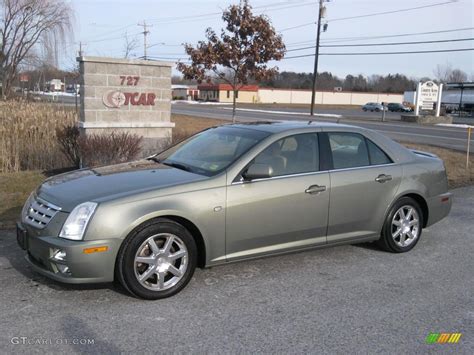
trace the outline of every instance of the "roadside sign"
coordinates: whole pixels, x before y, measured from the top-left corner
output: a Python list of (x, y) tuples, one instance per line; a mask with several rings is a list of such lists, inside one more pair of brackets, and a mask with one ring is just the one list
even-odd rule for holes
[(423, 101), (421, 105), (422, 110), (433, 110), (434, 106), (434, 102), (428, 101)]
[(419, 110), (433, 110), (436, 102), (436, 116), (439, 116), (441, 102), (442, 84), (438, 86), (437, 84), (432, 81), (428, 81), (423, 83), (420, 82), (417, 87), (415, 103), (415, 115), (419, 115)]
[(436, 102), (438, 95), (439, 87), (435, 83), (431, 81), (427, 81), (427, 82), (421, 84), (420, 91), (420, 101), (425, 102), (429, 102), (433, 103)]

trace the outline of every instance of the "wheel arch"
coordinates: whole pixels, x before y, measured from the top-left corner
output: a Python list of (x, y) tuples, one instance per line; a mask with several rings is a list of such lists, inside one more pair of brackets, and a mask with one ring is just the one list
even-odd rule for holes
[[(137, 225), (127, 232), (126, 235), (121, 244), (120, 249), (122, 248), (126, 239), (130, 236), (135, 234), (139, 231), (143, 229), (152, 224), (156, 223), (160, 220), (169, 220), (181, 225), (187, 229), (190, 232), (196, 243), (198, 254), (197, 267), (204, 268), (206, 264), (206, 246), (203, 235), (200, 230), (193, 222), (188, 219), (184, 217), (173, 214), (164, 214), (162, 215), (154, 216), (142, 221)], [(118, 258), (119, 253), (118, 251), (117, 258)]]
[(206, 264), (206, 248), (203, 236), (201, 232), (197, 226), (189, 220), (183, 217), (172, 215), (165, 215), (158, 218), (163, 218), (171, 220), (181, 225), (187, 229), (191, 234), (195, 240), (198, 251), (198, 255), (197, 266), (201, 268), (204, 268)]
[(422, 226), (424, 229), (427, 225), (429, 217), (429, 210), (427, 202), (423, 196), (419, 194), (415, 193), (409, 193), (407, 194), (400, 196), (397, 200), (403, 197), (407, 197), (411, 198), (416, 201), (419, 205), (422, 211), (423, 219), (423, 224)]

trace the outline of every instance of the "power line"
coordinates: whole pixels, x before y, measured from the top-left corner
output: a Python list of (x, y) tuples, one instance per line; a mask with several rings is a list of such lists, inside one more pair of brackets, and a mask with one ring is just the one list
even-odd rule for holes
[(324, 42), (330, 43), (334, 42), (349, 41), (354, 41), (365, 40), (385, 38), (391, 38), (413, 36), (425, 35), (445, 33), (449, 33), (462, 31), (473, 30), (474, 27), (465, 27), (467, 28), (462, 28), (449, 30), (445, 30), (433, 31), (413, 33), (398, 34), (390, 35), (376, 36), (354, 37), (327, 38)]
[[(397, 13), (410, 11), (439, 6), (455, 3), (459, 1), (457, 0), (453, 0), (444, 2), (432, 4), (409, 8), (405, 8), (403, 9), (380, 12), (371, 13), (353, 16), (348, 17), (344, 17), (332, 19), (328, 19), (328, 22), (344, 21), (345, 20), (355, 19), (369, 17), (384, 15)], [(305, 27), (316, 24), (316, 22), (312, 21), (314, 22), (310, 22), (290, 27), (285, 28), (278, 31), (278, 32), (282, 32), (286, 31), (300, 28)]]
[[(463, 38), (461, 39), (451, 39), (441, 40), (423, 41), (403, 42), (381, 43), (374, 43), (352, 44), (326, 45), (320, 45), (320, 47), (357, 47), (376, 46), (380, 46), (403, 45), (426, 44), (440, 43), (455, 42), (470, 41), (474, 40), (474, 38)], [(298, 51), (315, 48), (315, 46), (309, 46), (287, 50), (287, 52)]]
[[(462, 48), (460, 49), (434, 50), (418, 51), (391, 52), (364, 52), (356, 53), (358, 52), (350, 53), (319, 53), (319, 55), (334, 56), (348, 56), (371, 55), (388, 55), (411, 54), (415, 54), (434, 53), (455, 52), (470, 51), (474, 51), (474, 48)], [(301, 55), (288, 57), (284, 57), (283, 60), (288, 59), (293, 59), (307, 57), (313, 57), (315, 54), (304, 54), (306, 55)]]
[[(148, 19), (149, 22), (155, 23), (168, 24), (173, 23), (188, 22), (189, 20), (198, 19), (204, 20), (210, 17), (214, 17), (220, 15), (222, 15), (223, 11), (219, 11), (221, 12), (216, 12), (185, 16), (167, 17), (160, 18), (154, 19)], [(283, 3), (284, 4), (263, 5), (252, 7), (253, 10), (261, 9), (265, 9), (265, 11), (270, 12), (300, 7), (306, 6), (313, 5), (317, 3), (317, 1), (300, 1), (299, 3), (295, 3), (290, 5)], [(269, 8), (267, 7), (272, 6)]]
[[(354, 41), (375, 39), (390, 38), (425, 35), (434, 34), (447, 33), (463, 31), (473, 30), (474, 27), (465, 27), (467, 28), (462, 28), (446, 30), (442, 30), (425, 32), (418, 32), (398, 34), (387, 35), (373, 36), (368, 36), (346, 37), (335, 37), (323, 39), (320, 41), (328, 43), (345, 41)], [(285, 46), (289, 47), (311, 43), (314, 43), (314, 40), (308, 40), (306, 41), (302, 41), (290, 43)]]
[[(83, 43), (96, 43), (109, 41), (119, 39), (123, 39), (124, 37), (122, 34), (121, 36), (115, 37), (111, 37), (102, 39), (87, 41), (83, 41)], [(142, 34), (142, 32), (137, 32), (139, 33), (132, 34), (132, 36), (136, 36), (140, 34)]]
[(455, 3), (459, 1), (457, 0), (449, 0), (451, 1), (446, 1), (444, 2), (426, 5), (408, 8), (403, 9), (372, 13), (361, 15), (331, 19), (327, 20), (330, 22), (341, 21), (345, 20), (354, 19), (384, 15), (397, 13), (416, 10), (440, 6)]

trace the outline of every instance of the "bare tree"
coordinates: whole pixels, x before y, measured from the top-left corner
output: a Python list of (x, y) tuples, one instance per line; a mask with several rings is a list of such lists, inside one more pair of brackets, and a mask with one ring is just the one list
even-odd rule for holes
[(454, 69), (450, 63), (446, 63), (445, 65), (437, 65), (434, 71), (435, 76), (439, 81), (443, 83), (452, 82), (466, 82), (469, 76), (463, 71), (459, 69), (455, 68)]
[(139, 44), (139, 42), (136, 36), (134, 37), (130, 37), (126, 31), (124, 35), (124, 40), (123, 55), (125, 59), (127, 59), (134, 55), (134, 51), (138, 48)]
[(264, 15), (254, 16), (248, 1), (241, 1), (239, 5), (233, 5), (223, 12), (222, 18), (226, 25), (225, 29), (221, 30), (220, 37), (210, 27), (206, 31), (206, 40), (198, 42), (195, 48), (189, 44), (185, 44), (185, 51), (190, 56), (191, 64), (179, 63), (177, 67), (183, 74), (185, 79), (194, 79), (200, 82), (217, 78), (231, 85), (233, 92), (233, 120), (235, 121), (236, 98), (239, 89), (248, 83), (249, 79), (261, 80), (270, 78), (277, 73), (277, 68), (268, 68), (267, 63), (272, 60), (279, 60), (283, 58), (286, 49), (281, 36), (276, 33), (268, 18)]
[(59, 43), (63, 41), (72, 28), (71, 24), (72, 20), (72, 10), (69, 4), (61, 0), (1, 0), (0, 37), (0, 76), (2, 83), (2, 93), (3, 97), (8, 96), (11, 91), (12, 85), (18, 71), (20, 65), (36, 45), (40, 44), (48, 50), (53, 49), (55, 52)]
[(438, 64), (434, 70), (433, 73), (435, 77), (438, 81), (443, 83), (447, 82), (449, 74), (450, 74), (452, 70), (452, 65), (449, 63), (447, 63), (443, 65), (442, 64)]
[(459, 69), (454, 69), (450, 74), (448, 78), (448, 82), (457, 82), (455, 83), (462, 82), (466, 82), (468, 78), (467, 74), (463, 71)]

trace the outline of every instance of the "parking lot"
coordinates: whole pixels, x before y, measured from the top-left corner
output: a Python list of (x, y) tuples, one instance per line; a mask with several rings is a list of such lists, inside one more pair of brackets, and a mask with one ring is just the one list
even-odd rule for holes
[[(474, 188), (454, 189), (455, 201), (450, 217), (425, 231), (417, 247), (407, 254), (392, 254), (380, 251), (370, 244), (352, 245), (269, 258), (196, 271), (195, 276), (187, 288), (175, 297), (153, 302), (134, 299), (112, 285), (68, 286), (50, 281), (34, 273), (27, 265), (11, 231), (0, 232), (0, 280), (2, 287), (0, 295), (0, 353), (23, 352), (136, 352), (255, 353), (423, 353), (432, 352), (473, 354), (474, 350), (474, 281), (473, 234)], [(425, 344), (425, 337), (432, 332), (462, 332), (459, 344)], [(85, 344), (84, 339), (94, 342)]]

